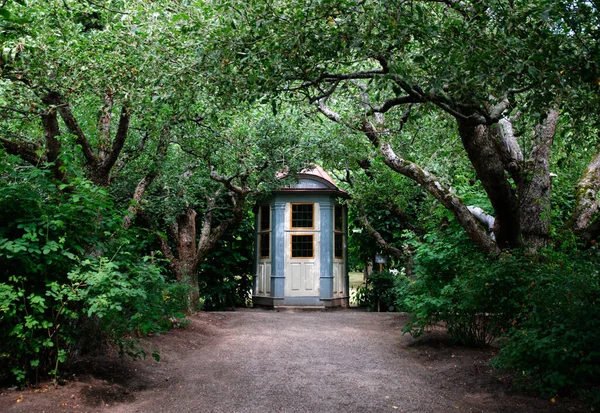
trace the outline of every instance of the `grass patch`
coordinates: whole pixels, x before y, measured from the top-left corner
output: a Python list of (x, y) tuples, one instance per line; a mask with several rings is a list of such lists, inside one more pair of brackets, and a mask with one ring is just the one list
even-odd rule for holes
[(350, 306), (357, 306), (358, 304), (356, 301), (356, 289), (364, 284), (364, 274), (361, 272), (349, 272), (350, 299)]
[(361, 272), (349, 272), (349, 283), (351, 288), (355, 288), (360, 286), (364, 284), (364, 274)]

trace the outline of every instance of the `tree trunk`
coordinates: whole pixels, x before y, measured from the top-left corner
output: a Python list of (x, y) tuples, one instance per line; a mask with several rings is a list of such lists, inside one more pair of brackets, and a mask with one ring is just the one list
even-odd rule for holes
[(521, 235), (524, 244), (535, 251), (539, 248), (547, 246), (549, 240), (551, 211), (551, 182), (549, 166), (550, 149), (553, 141), (558, 120), (558, 111), (550, 110), (543, 124), (537, 126), (534, 135), (534, 144), (526, 167), (518, 184)]
[(126, 229), (131, 226), (140, 208), (141, 202), (147, 189), (159, 174), (159, 169), (167, 152), (169, 142), (168, 141), (168, 128), (164, 127), (161, 134), (160, 139), (157, 146), (155, 159), (148, 172), (137, 184), (132, 197), (132, 203), (124, 217), (122, 226)]
[(52, 168), (55, 178), (61, 181), (65, 181), (65, 171), (62, 162), (59, 158), (61, 147), (61, 141), (56, 138), (60, 135), (59, 125), (55, 109), (50, 108), (41, 115), (44, 131), (44, 135), (46, 142), (46, 159), (48, 163), (53, 163)]
[(464, 147), (471, 162), (474, 167), (479, 178), (494, 209), (494, 232), (497, 245), (501, 248), (511, 248), (519, 245), (520, 224), (519, 215), (519, 206), (513, 189), (506, 177), (502, 155), (492, 137), (489, 127), (482, 125), (473, 126), (458, 119), (458, 129)]
[(58, 110), (61, 117), (69, 130), (76, 138), (76, 143), (80, 145), (86, 162), (86, 167), (89, 179), (95, 184), (99, 186), (109, 186), (110, 182), (110, 173), (122, 150), (129, 130), (130, 113), (129, 109), (124, 103), (121, 112), (118, 128), (110, 150), (108, 152), (108, 143), (110, 128), (110, 110), (112, 107), (112, 98), (108, 95), (104, 96), (107, 100), (101, 112), (101, 117), (99, 121), (100, 131), (103, 135), (98, 154), (96, 154), (74, 115), (69, 104), (61, 101), (61, 97), (55, 93), (51, 93), (48, 102), (58, 106)]
[(380, 150), (384, 157), (384, 162), (393, 170), (412, 179), (421, 185), (450, 211), (451, 211), (470, 237), (483, 252), (490, 254), (495, 254), (499, 252), (498, 246), (470, 211), (461, 199), (454, 194), (433, 175), (427, 171), (410, 162), (396, 156), (389, 144), (382, 142)]
[[(394, 171), (403, 175), (418, 183), (450, 211), (451, 211), (470, 237), (482, 251), (488, 254), (496, 254), (500, 252), (497, 244), (469, 210), (462, 200), (457, 196), (434, 175), (417, 165), (398, 156), (394, 151), (390, 144), (380, 139), (380, 132), (371, 124), (369, 116), (362, 119), (362, 131), (374, 147), (378, 149), (384, 159), (384, 163)], [(338, 123), (343, 123), (341, 116), (326, 105), (326, 99), (320, 99), (316, 101), (318, 110), (331, 120)], [(410, 107), (403, 117), (402, 124), (407, 121), (410, 111)], [(378, 122), (382, 124), (382, 116), (380, 112)]]
[(100, 136), (98, 154), (99, 158), (103, 160), (109, 156), (111, 143), (111, 135), (110, 131), (112, 115), (112, 110), (114, 102), (112, 90), (109, 88), (105, 93), (104, 102), (100, 110), (100, 114), (98, 122), (98, 129)]
[(191, 289), (190, 291), (188, 307), (192, 309), (196, 307), (199, 298), (197, 270), (195, 263), (196, 257), (196, 211), (191, 208), (187, 208), (184, 213), (177, 217), (177, 249), (179, 268), (177, 273), (178, 281), (189, 285)]
[(104, 165), (96, 161), (88, 162), (86, 167), (87, 171), (87, 176), (95, 185), (103, 187), (108, 187), (110, 184), (110, 171), (105, 168)]
[(573, 212), (569, 221), (569, 225), (575, 234), (581, 237), (585, 242), (589, 242), (595, 238), (597, 232), (596, 228), (597, 222), (591, 224), (592, 220), (598, 209), (598, 201), (597, 196), (600, 189), (600, 152), (594, 156), (594, 157), (583, 173), (577, 185), (576, 192), (576, 200)]

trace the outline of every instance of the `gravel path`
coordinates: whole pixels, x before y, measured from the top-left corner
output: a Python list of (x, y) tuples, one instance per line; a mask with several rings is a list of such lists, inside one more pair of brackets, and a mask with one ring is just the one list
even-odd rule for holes
[[(83, 366), (77, 379), (55, 390), (51, 389), (45, 393), (11, 392), (0, 394), (0, 406), (6, 406), (8, 412), (32, 412), (97, 411), (118, 413), (143, 412), (462, 412), (548, 412), (581, 411), (572, 405), (557, 403), (509, 393), (505, 385), (492, 378), (486, 363), (493, 351), (454, 348), (439, 340), (417, 341), (400, 333), (406, 319), (404, 315), (346, 310), (319, 312), (281, 312), (254, 310), (243, 310), (229, 313), (201, 313), (193, 317), (190, 326), (150, 340), (149, 344), (161, 348), (161, 363), (150, 361), (123, 364), (98, 362)], [(85, 376), (91, 370), (97, 371), (95, 376)]]

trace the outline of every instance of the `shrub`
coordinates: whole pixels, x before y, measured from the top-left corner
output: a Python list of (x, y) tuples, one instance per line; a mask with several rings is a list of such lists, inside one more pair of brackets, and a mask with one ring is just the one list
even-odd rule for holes
[(403, 330), (414, 335), (422, 334), (433, 323), (445, 323), (449, 333), (457, 342), (472, 345), (487, 345), (496, 339), (501, 348), (493, 363), (495, 367), (511, 372), (518, 386), (536, 391), (545, 396), (567, 393), (577, 393), (597, 407), (600, 403), (600, 277), (600, 252), (596, 249), (585, 251), (544, 251), (531, 255), (524, 251), (504, 252), (497, 257), (489, 258), (464, 243), (460, 233), (451, 233), (439, 239), (431, 235), (427, 243), (412, 242), (416, 245), (415, 264), (415, 277), (411, 281), (404, 302), (412, 317)]
[(384, 271), (382, 272), (376, 272), (368, 275), (364, 286), (359, 287), (356, 292), (356, 301), (359, 306), (366, 307), (368, 311), (403, 311), (404, 294), (409, 280), (403, 272), (396, 272)]
[(582, 396), (595, 406), (600, 406), (600, 320), (600, 280), (598, 272), (600, 257), (598, 250), (592, 250), (587, 252), (568, 254), (549, 254), (546, 261), (538, 265), (527, 300), (522, 309), (521, 316), (506, 335), (506, 340), (493, 364), (495, 367), (517, 372), (514, 376), (519, 386), (535, 390), (545, 396), (574, 392)]
[(504, 253), (499, 258), (490, 258), (475, 250), (458, 235), (453, 235), (450, 239), (440, 240), (436, 239), (429, 243), (422, 243), (417, 248), (415, 259), (415, 275), (404, 303), (411, 314), (411, 321), (405, 326), (404, 331), (416, 336), (421, 334), (434, 323), (443, 322), (454, 340), (463, 344), (479, 346), (488, 345), (501, 335), (519, 315), (529, 283), (531, 262), (525, 255)]
[(220, 240), (200, 268), (199, 281), (200, 299), (202, 303), (202, 309), (209, 311), (232, 310), (239, 306), (246, 306), (250, 304), (253, 279), (252, 277), (253, 261), (247, 257), (252, 257), (253, 251), (253, 244), (247, 241), (253, 239), (253, 228), (251, 219), (246, 219), (235, 229)]
[(4, 212), (0, 217), (0, 379), (22, 382), (36, 382), (47, 373), (57, 378), (59, 365), (67, 361), (69, 356), (89, 350), (89, 344), (94, 343), (96, 348), (109, 341), (117, 343), (122, 353), (137, 356), (145, 355), (131, 338), (169, 328), (171, 318), (179, 315), (179, 304), (170, 297), (179, 297), (178, 288), (167, 282), (160, 272), (160, 267), (147, 258), (139, 246), (144, 244), (144, 233), (121, 230), (121, 213), (114, 210), (112, 202), (105, 190), (94, 186), (84, 179), (74, 178), (71, 186), (57, 185), (46, 171), (35, 168), (16, 168), (13, 160), (9, 158), (7, 162), (0, 162), (0, 209)]

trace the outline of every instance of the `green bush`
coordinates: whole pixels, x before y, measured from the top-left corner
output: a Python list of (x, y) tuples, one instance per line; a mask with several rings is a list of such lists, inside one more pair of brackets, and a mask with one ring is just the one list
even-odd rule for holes
[(394, 273), (389, 271), (377, 272), (368, 275), (364, 286), (357, 288), (355, 297), (355, 301), (362, 307), (366, 307), (368, 311), (404, 311), (403, 301), (409, 280), (403, 272)]
[(56, 184), (48, 172), (37, 168), (20, 168), (14, 158), (7, 157), (0, 162), (0, 209), (4, 212), (0, 217), (0, 380), (15, 380), (21, 383), (36, 382), (47, 374), (57, 377), (59, 365), (73, 355), (83, 353), (109, 341), (117, 343), (122, 353), (136, 356), (145, 355), (131, 338), (170, 327), (174, 317), (181, 317), (178, 288), (167, 282), (157, 265), (144, 256), (142, 248), (147, 242), (144, 233), (121, 230), (122, 213), (115, 210), (110, 198), (104, 189), (96, 187), (83, 179), (74, 178), (70, 186)]
[(539, 263), (534, 274), (532, 284), (518, 321), (511, 328), (506, 335), (506, 339), (497, 358), (493, 362), (493, 366), (516, 372), (514, 376), (518, 385), (535, 390), (546, 396), (575, 392), (582, 396), (595, 406), (600, 406), (600, 280), (598, 272), (600, 257), (598, 250), (592, 250), (587, 252), (568, 254), (550, 254), (545, 262)]
[(515, 255), (506, 253), (497, 258), (490, 258), (477, 251), (459, 235), (454, 234), (442, 240), (431, 237), (429, 243), (420, 243), (416, 249), (415, 262), (415, 276), (404, 301), (407, 311), (411, 312), (411, 320), (403, 330), (416, 336), (420, 335), (432, 325), (439, 322), (445, 323), (449, 333), (455, 341), (466, 345), (484, 346), (488, 345), (505, 332), (513, 321), (518, 318), (530, 283), (530, 269), (535, 264), (522, 254)]
[(487, 257), (465, 243), (462, 234), (455, 232), (439, 238), (432, 236), (424, 243), (412, 242), (416, 246), (415, 263), (415, 274), (402, 300), (412, 317), (403, 330), (417, 336), (434, 323), (445, 324), (450, 335), (459, 343), (471, 345), (487, 345), (494, 341), (501, 346), (500, 352), (493, 362), (494, 366), (512, 373), (516, 384), (547, 396), (565, 393), (578, 393), (596, 407), (600, 402), (600, 277), (600, 252), (596, 249), (585, 251), (543, 251), (533, 255), (523, 251), (504, 252), (497, 257)]
[(220, 240), (200, 268), (199, 281), (200, 299), (203, 310), (209, 311), (232, 310), (240, 306), (249, 306), (251, 298), (253, 261), (247, 257), (252, 257), (253, 251), (253, 244), (247, 240), (253, 240), (253, 230), (252, 219), (247, 218), (235, 229)]

